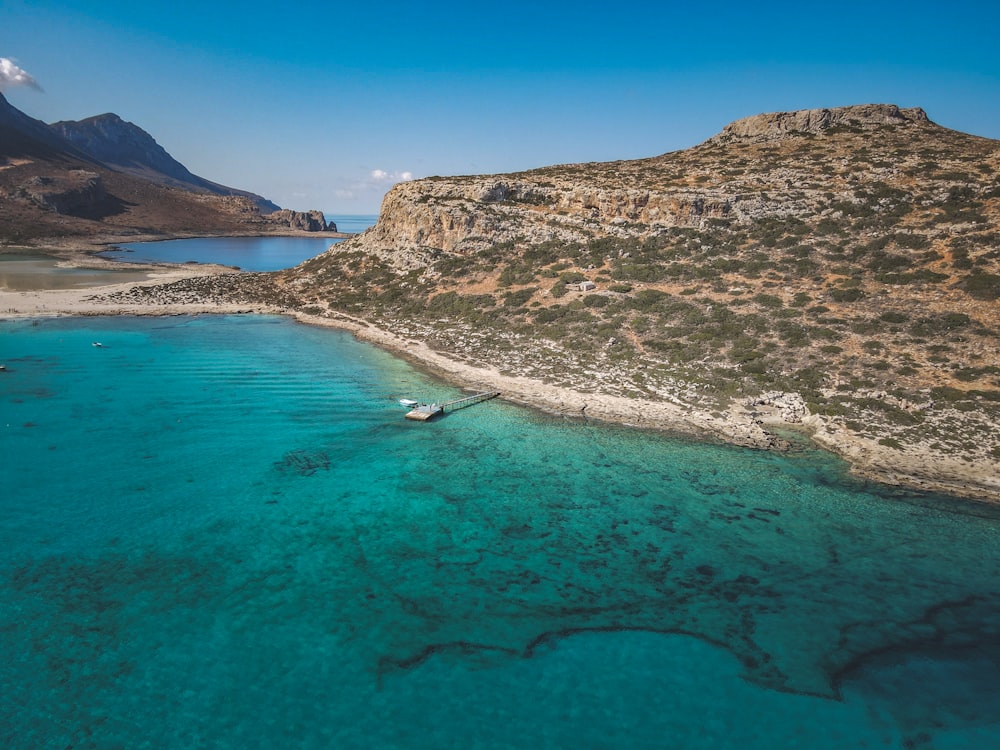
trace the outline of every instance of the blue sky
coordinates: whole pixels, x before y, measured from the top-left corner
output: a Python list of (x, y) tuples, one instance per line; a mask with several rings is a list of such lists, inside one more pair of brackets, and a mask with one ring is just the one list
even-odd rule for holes
[(962, 0), (943, 3), (837, 2), (587, 2), (291, 2), (39, 0), (5, 0), (0, 8), (0, 54), (30, 73), (42, 88), (9, 87), (3, 92), (15, 107), (47, 122), (113, 112), (139, 125), (195, 173), (217, 182), (257, 192), (290, 209), (319, 208), (331, 214), (374, 213), (391, 182), (409, 177), (507, 172), (558, 163), (639, 158), (696, 145), (734, 119), (762, 112), (875, 102), (924, 107), (932, 119), (945, 126), (1000, 139), (1000, 3)]

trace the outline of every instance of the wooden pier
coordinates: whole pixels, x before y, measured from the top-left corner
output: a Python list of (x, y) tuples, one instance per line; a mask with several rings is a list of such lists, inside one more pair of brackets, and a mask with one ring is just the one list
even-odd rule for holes
[(500, 392), (486, 391), (443, 403), (421, 404), (413, 409), (405, 415), (407, 419), (419, 421), (427, 421), (447, 412), (458, 410), (499, 396)]

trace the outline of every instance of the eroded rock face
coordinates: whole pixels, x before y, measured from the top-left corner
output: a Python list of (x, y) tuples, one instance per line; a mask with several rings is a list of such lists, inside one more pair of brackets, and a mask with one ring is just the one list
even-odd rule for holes
[(84, 215), (97, 209), (107, 196), (101, 176), (97, 173), (81, 170), (74, 170), (58, 176), (36, 176), (17, 188), (15, 196), (46, 210), (65, 215)]
[(931, 122), (922, 108), (903, 109), (891, 104), (868, 104), (845, 107), (802, 110), (797, 111), (760, 114), (738, 120), (726, 126), (720, 134), (710, 139), (710, 143), (727, 142), (736, 139), (755, 141), (765, 141), (779, 139), (795, 133), (818, 133), (837, 126), (850, 128), (871, 129), (882, 126), (909, 126)]
[(283, 209), (263, 216), (262, 218), (266, 223), (289, 227), (297, 230), (313, 232), (326, 231), (336, 231), (336, 224), (330, 229), (322, 212), (317, 210), (305, 212), (300, 212), (287, 209)]
[(384, 198), (378, 224), (362, 236), (366, 250), (382, 255), (397, 253), (413, 261), (404, 265), (419, 265), (426, 251), (467, 252), (518, 237), (532, 242), (585, 240), (597, 225), (610, 234), (634, 234), (638, 225), (699, 227), (704, 220), (728, 217), (739, 210), (727, 194), (708, 191), (684, 191), (658, 192), (641, 189), (609, 189), (565, 181), (555, 183), (510, 179), (464, 179), (448, 180), (422, 180), (395, 185)]

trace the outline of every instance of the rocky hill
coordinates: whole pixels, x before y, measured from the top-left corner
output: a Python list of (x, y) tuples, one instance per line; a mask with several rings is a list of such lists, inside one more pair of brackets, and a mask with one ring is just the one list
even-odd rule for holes
[(385, 198), (377, 226), (284, 275), (281, 285), (317, 315), (347, 314), (424, 341), (456, 358), (585, 392), (669, 402), (708, 414), (731, 414), (757, 424), (804, 425), (815, 437), (879, 478), (1000, 496), (1000, 142), (941, 128), (918, 109), (867, 105), (755, 116), (733, 123), (700, 146), (643, 160), (554, 166), (516, 174), (425, 179), (395, 186)]

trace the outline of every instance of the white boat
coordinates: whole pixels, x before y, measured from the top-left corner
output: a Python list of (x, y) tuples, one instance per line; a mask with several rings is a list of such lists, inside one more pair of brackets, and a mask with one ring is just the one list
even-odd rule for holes
[(400, 405), (411, 408), (418, 406), (420, 402), (410, 399), (403, 398), (399, 400)]
[(96, 341), (92, 343), (93, 348), (94, 347), (99, 348), (103, 347), (103, 344), (100, 342), (96, 342)]

